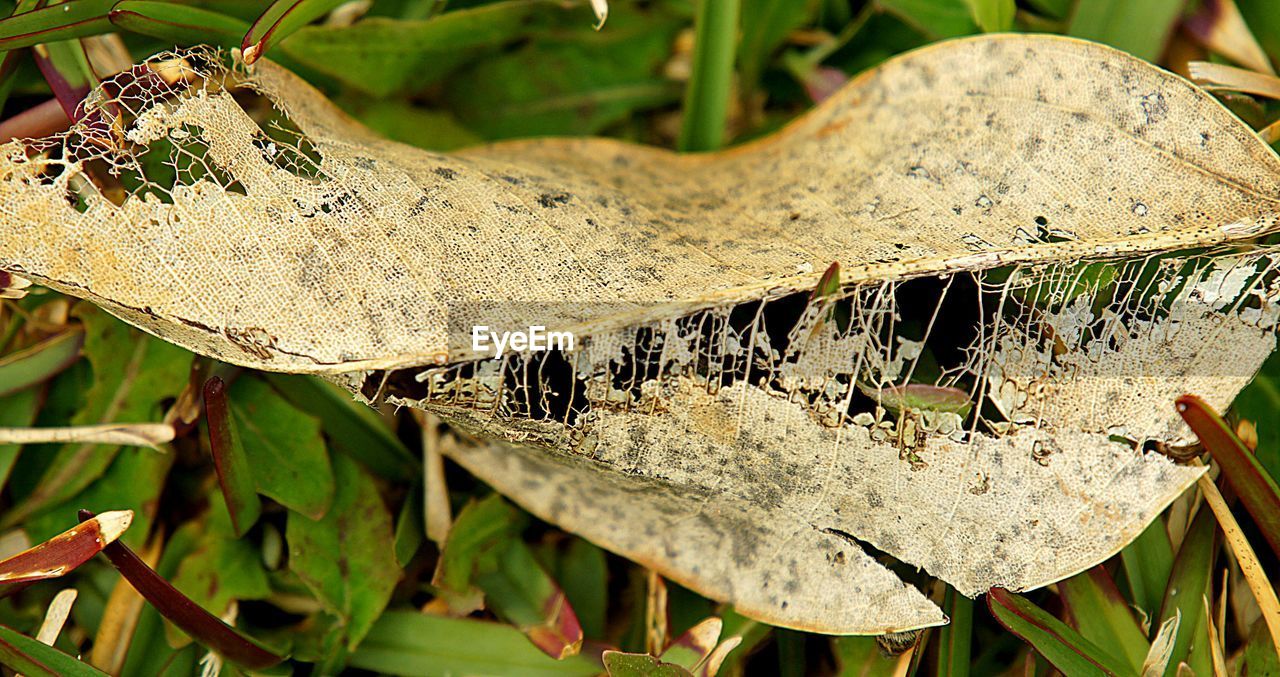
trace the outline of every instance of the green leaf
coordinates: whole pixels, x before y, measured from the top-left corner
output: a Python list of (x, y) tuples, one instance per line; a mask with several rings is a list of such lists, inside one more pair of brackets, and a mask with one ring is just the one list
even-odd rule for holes
[[(500, 544), (518, 537), (526, 522), (525, 516), (498, 495), (493, 493), (485, 499), (469, 504), (459, 513), (450, 531), (441, 556), (436, 581), (446, 598), (453, 596), (462, 607), (472, 606), (470, 598), (474, 588), (474, 573), (483, 557)], [(451, 606), (455, 604), (454, 600), (450, 600)]]
[(345, 0), (275, 0), (258, 18), (244, 36), (241, 46), (245, 62), (251, 65), (269, 49), (311, 22), (323, 16), (345, 2)]
[[(537, 2), (507, 1), (475, 8), (451, 11), (427, 20), (400, 20), (381, 17), (366, 18), (349, 27), (311, 26), (300, 30), (282, 46), (282, 51), (299, 63), (354, 89), (381, 98), (395, 93), (420, 91), (474, 58), (483, 50), (493, 50), (516, 39), (527, 32), (529, 21), (538, 11), (548, 11), (553, 5)], [(476, 89), (491, 89), (492, 85)]]
[(395, 532), (394, 536), (396, 559), (401, 568), (405, 568), (425, 540), (424, 510), (421, 484), (415, 484), (410, 491), (403, 504), (395, 526)]
[(237, 18), (206, 9), (153, 0), (123, 0), (114, 5), (109, 15), (110, 22), (123, 30), (160, 39), (181, 45), (211, 44), (229, 48), (240, 46), (243, 37), (248, 30), (249, 24)]
[[(26, 427), (31, 425), (35, 419), (40, 405), (40, 392), (36, 389), (30, 389), (0, 398), (0, 427)], [(20, 454), (21, 445), (3, 443), (0, 447), (0, 491), (4, 488), (10, 473)]]
[(1177, 408), (1185, 421), (1221, 468), (1221, 473), (1227, 484), (1237, 495), (1241, 503), (1257, 525), (1263, 536), (1276, 554), (1280, 557), (1280, 487), (1220, 416), (1199, 398), (1191, 395), (1185, 395), (1177, 399)]
[(1216, 519), (1206, 505), (1202, 506), (1189, 526), (1177, 555), (1169, 578), (1159, 616), (1151, 627), (1158, 628), (1169, 619), (1176, 617), (1180, 619), (1168, 667), (1165, 672), (1166, 677), (1176, 677), (1178, 664), (1187, 660), (1193, 644), (1207, 648), (1208, 640), (1204, 616), (1205, 611), (1204, 598), (1209, 589), (1213, 559), (1216, 548)]
[(295, 513), (289, 513), (286, 528), (290, 567), (328, 610), (341, 618), (345, 626), (345, 645), (352, 650), (359, 644), (390, 600), (391, 593), (402, 573), (396, 561), (391, 517), (372, 478), (353, 461), (341, 454), (333, 457), (333, 468), (337, 486), (332, 508), (322, 520), (316, 521)]
[(993, 588), (988, 594), (988, 606), (991, 612), (1004, 627), (1031, 645), (1039, 654), (1065, 674), (1075, 676), (1098, 675), (1119, 676), (1138, 675), (1135, 671), (1065, 624), (1021, 596), (1000, 588)]
[[(84, 395), (84, 406), (70, 419), (70, 425), (124, 422), (150, 422), (158, 420), (163, 415), (162, 402), (177, 397), (186, 382), (192, 356), (189, 352), (139, 332), (88, 304), (78, 304), (72, 313), (81, 319), (85, 329), (83, 353), (93, 369), (93, 383)], [(67, 444), (57, 450), (32, 493), (0, 519), (0, 526), (9, 527), (65, 502), (101, 477), (121, 450), (117, 445)], [(154, 451), (131, 449), (140, 452), (156, 456)], [(109, 510), (126, 506), (108, 505)]]
[(671, 45), (681, 24), (666, 18), (625, 11), (622, 6), (611, 12), (607, 28), (599, 34), (586, 27), (556, 33), (476, 63), (456, 73), (445, 82), (443, 98), (458, 120), (488, 139), (530, 136), (595, 134), (626, 119), (637, 111), (678, 101), (681, 86), (658, 75), (662, 65), (670, 56)]
[(1149, 61), (1156, 61), (1160, 56), (1182, 12), (1184, 0), (1078, 0), (1068, 31), (1073, 36), (1105, 43)]
[(1265, 619), (1259, 618), (1254, 623), (1249, 634), (1243, 656), (1244, 669), (1238, 674), (1251, 676), (1260, 675), (1280, 675), (1280, 655), (1273, 643)]
[(73, 327), (33, 345), (0, 358), (0, 397), (6, 396), (47, 380), (66, 369), (79, 357), (84, 338), (83, 330), (78, 327)]
[[(223, 616), (232, 601), (265, 599), (271, 592), (266, 573), (257, 549), (251, 543), (237, 539), (224, 506), (213, 496), (210, 501), (210, 511), (201, 525), (200, 536), (194, 547), (182, 560), (170, 582), (200, 606), (216, 616)], [(170, 641), (171, 645), (180, 646), (184, 641)]]
[(551, 657), (561, 659), (579, 653), (583, 639), (583, 632), (573, 609), (561, 589), (538, 564), (528, 546), (516, 537), (498, 542), (478, 560), (473, 575), (474, 582), (485, 594), (489, 605), (499, 616), (515, 625), (537, 646)]
[(1056, 19), (1065, 19), (1072, 9), (1073, 0), (1028, 0), (1028, 3), (1037, 10), (1051, 18)]
[(898, 662), (896, 658), (887, 658), (880, 650), (874, 636), (850, 636), (833, 638), (835, 654), (840, 666), (839, 676), (847, 677), (890, 677), (896, 674)]
[(585, 636), (591, 638), (601, 638), (605, 636), (608, 595), (607, 583), (608, 575), (606, 558), (603, 550), (582, 538), (573, 538), (558, 563), (555, 577), (560, 583), (579, 620)]
[(274, 389), (295, 407), (320, 420), (322, 428), (335, 450), (345, 453), (376, 473), (391, 480), (400, 480), (421, 475), (420, 461), (404, 445), (377, 412), (365, 405), (354, 400), (350, 394), (334, 385), (311, 376), (265, 373), (261, 374)]
[(966, 0), (970, 8), (975, 22), (985, 32), (1004, 32), (1012, 29), (1016, 8), (1015, 0)]
[(1120, 593), (1109, 573), (1099, 565), (1059, 583), (1059, 589), (1063, 600), (1070, 612), (1073, 626), (1087, 639), (1095, 643), (1109, 654), (1124, 659), (1135, 672), (1140, 672), (1151, 647), (1128, 604)]
[(289, 508), (314, 519), (324, 516), (334, 501), (335, 481), (328, 452), (321, 434), (321, 424), (316, 418), (298, 410), (262, 380), (247, 375), (234, 382), (229, 391), (230, 407), (259, 493), (269, 497)]
[(692, 677), (690, 672), (681, 666), (663, 662), (651, 655), (630, 653), (610, 650), (603, 653), (603, 662), (609, 677)]
[(740, 86), (746, 98), (756, 90), (766, 66), (776, 50), (782, 45), (787, 35), (812, 19), (820, 3), (814, 0), (758, 0), (749, 3), (741, 18), (741, 38), (737, 53)]
[(209, 445), (223, 499), (237, 538), (244, 535), (258, 519), (261, 513), (261, 502), (256, 492), (256, 483), (241, 439), (230, 410), (225, 384), (221, 378), (214, 376), (204, 384), (203, 391)]
[(967, 0), (876, 0), (877, 4), (885, 10), (897, 16), (910, 25), (931, 38), (936, 39), (968, 35), (978, 32), (978, 27), (974, 22)]
[(708, 151), (717, 149), (724, 145), (736, 47), (741, 0), (698, 0), (695, 22), (695, 38), (690, 77), (685, 90), (681, 131), (677, 146), (680, 151)]
[(944, 609), (951, 622), (940, 629), (938, 640), (937, 677), (967, 677), (970, 673), (970, 664), (973, 623), (973, 600), (958, 593), (948, 585), (944, 597)]
[(25, 636), (6, 626), (0, 625), (0, 664), (31, 677), (106, 677), (105, 673), (58, 650), (29, 637)]
[(106, 15), (116, 0), (76, 0), (50, 6), (16, 15), (0, 21), (0, 50), (12, 50), (39, 44), (90, 36), (110, 32), (113, 28)]
[(1174, 557), (1165, 524), (1163, 519), (1156, 519), (1132, 542), (1120, 552), (1133, 603), (1150, 617), (1158, 613), (1173, 564)]
[(482, 621), (431, 616), (411, 611), (389, 611), (379, 618), (358, 650), (350, 656), (349, 666), (386, 674), (416, 677), (443, 677), (461, 674), (520, 677), (553, 677), (563, 675), (594, 675), (600, 673), (600, 664), (582, 655), (573, 656), (558, 662), (535, 648), (519, 631), (507, 625)]
[(1280, 59), (1280, 9), (1273, 0), (1236, 0), (1236, 4), (1250, 29), (1253, 34), (1274, 61)]

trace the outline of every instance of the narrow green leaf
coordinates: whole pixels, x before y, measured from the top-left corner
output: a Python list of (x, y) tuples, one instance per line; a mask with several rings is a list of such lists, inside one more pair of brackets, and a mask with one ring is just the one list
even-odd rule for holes
[(948, 585), (944, 597), (944, 609), (951, 622), (940, 629), (938, 640), (937, 677), (967, 677), (970, 672), (970, 663), (973, 623), (973, 600), (958, 593)]
[(1184, 0), (1078, 0), (1069, 27), (1069, 35), (1105, 43), (1149, 61), (1156, 61), (1160, 56), (1182, 12)]
[(1222, 469), (1222, 476), (1256, 524), (1273, 551), (1280, 557), (1280, 488), (1255, 457), (1215, 411), (1197, 397), (1190, 394), (1177, 398), (1176, 405), (1183, 418)]
[(280, 50), (298, 63), (355, 89), (380, 98), (399, 92), (420, 91), (474, 58), (484, 49), (497, 48), (514, 40), (527, 32), (529, 22), (537, 13), (549, 11), (553, 6), (538, 2), (508, 1), (448, 12), (426, 20), (400, 20), (382, 17), (369, 17), (349, 27), (310, 26), (298, 31)]
[(353, 461), (342, 455), (334, 455), (333, 470), (338, 485), (332, 508), (320, 522), (295, 513), (288, 514), (286, 532), (289, 554), (289, 566), (325, 606), (344, 622), (345, 646), (352, 650), (359, 644), (388, 603), (394, 588), (402, 573), (396, 561), (391, 517), (372, 478)]
[(350, 394), (334, 385), (314, 377), (288, 374), (265, 373), (261, 374), (275, 390), (296, 408), (318, 419), (333, 448), (359, 461), (372, 471), (388, 479), (397, 480), (421, 475), (420, 463), (415, 455), (407, 449), (378, 413), (367, 406), (354, 400)]
[(1167, 677), (1175, 677), (1179, 663), (1187, 660), (1193, 644), (1207, 648), (1208, 641), (1204, 619), (1204, 595), (1209, 588), (1213, 557), (1216, 550), (1216, 520), (1208, 506), (1202, 506), (1189, 526), (1176, 557), (1164, 596), (1160, 614), (1152, 626), (1156, 628), (1175, 616), (1180, 618), (1168, 668), (1163, 675)]
[(757, 88), (768, 61), (782, 44), (789, 33), (805, 24), (816, 14), (820, 3), (813, 0), (758, 0), (749, 4), (747, 10), (742, 13), (741, 41), (737, 53), (738, 67), (744, 99), (750, 99)]
[(678, 143), (678, 149), (685, 152), (714, 150), (721, 147), (725, 141), (728, 108), (733, 76), (733, 66), (737, 40), (740, 8), (740, 0), (698, 0), (695, 24), (695, 39), (692, 68), (684, 99), (682, 127)]
[(268, 50), (303, 27), (326, 14), (347, 0), (275, 0), (258, 18), (244, 35), (241, 46), (245, 63), (252, 64)]
[(441, 587), (443, 595), (456, 597), (464, 607), (471, 605), (470, 595), (474, 587), (474, 574), (482, 558), (499, 544), (517, 537), (526, 522), (523, 515), (498, 495), (492, 494), (483, 500), (469, 504), (460, 512), (451, 529), (443, 550), (435, 583)]
[(16, 15), (0, 21), (0, 50), (12, 50), (39, 44), (90, 36), (110, 32), (114, 29), (106, 16), (116, 0), (74, 0), (53, 5)]
[(234, 422), (239, 432), (258, 492), (273, 499), (291, 509), (314, 519), (324, 516), (334, 501), (335, 481), (329, 455), (320, 432), (321, 424), (316, 418), (300, 411), (284, 399), (262, 380), (247, 375), (234, 382), (229, 391), (229, 402)]
[(203, 391), (210, 448), (224, 501), (237, 538), (244, 535), (258, 519), (261, 513), (261, 502), (257, 495), (254, 477), (235, 422), (231, 414), (225, 384), (220, 377), (211, 377), (204, 385)]
[[(1280, 421), (1275, 420), (1274, 415), (1280, 408), (1280, 350), (1269, 357), (1253, 380), (1237, 397), (1230, 407), (1240, 417), (1252, 421), (1256, 427), (1258, 441), (1255, 457), (1272, 478), (1280, 477)], [(1280, 31), (1280, 10), (1276, 10), (1276, 26)], [(1277, 43), (1280, 44), (1280, 33), (1277, 33)]]
[(1151, 646), (1110, 574), (1099, 565), (1059, 583), (1059, 590), (1073, 620), (1072, 627), (1076, 628), (1085, 638), (1093, 642), (1111, 655), (1124, 659), (1135, 672), (1140, 672)]
[(991, 612), (1004, 627), (1031, 645), (1039, 654), (1065, 674), (1076, 676), (1096, 675), (1119, 676), (1137, 675), (1137, 672), (1059, 620), (1021, 596), (1000, 588), (993, 588), (988, 594), (988, 606)]
[(371, 100), (367, 97), (354, 98), (358, 106), (347, 106), (347, 111), (371, 129), (390, 139), (429, 150), (445, 152), (479, 144), (484, 140), (459, 122), (455, 116), (446, 111), (425, 109), (403, 100)]
[[(37, 389), (29, 389), (0, 399), (0, 427), (27, 427), (33, 423), (39, 410), (41, 402), (40, 394)], [(0, 448), (0, 491), (3, 489), (18, 458), (22, 447), (16, 444), (2, 444)]]
[(973, 17), (966, 0), (876, 0), (878, 5), (929, 37), (933, 39), (963, 36), (978, 32), (978, 27), (974, 22)]
[(79, 356), (84, 340), (84, 331), (78, 327), (73, 327), (26, 348), (9, 354), (0, 359), (0, 398), (49, 379), (69, 367)]
[(490, 608), (501, 617), (515, 625), (539, 648), (553, 658), (560, 659), (579, 653), (583, 640), (583, 633), (575, 613), (564, 593), (535, 560), (528, 546), (516, 537), (497, 543), (477, 561), (473, 577), (475, 584), (484, 592)]
[(105, 673), (56, 649), (24, 635), (6, 626), (0, 625), (0, 663), (29, 677), (106, 677)]
[(1151, 523), (1136, 539), (1120, 552), (1133, 603), (1149, 617), (1155, 616), (1158, 612), (1173, 563), (1174, 557), (1164, 520), (1158, 518)]
[(985, 32), (1004, 32), (1012, 29), (1016, 8), (1015, 0), (966, 0), (969, 6), (975, 22)]
[(123, 0), (115, 4), (109, 15), (110, 22), (123, 30), (164, 40), (179, 45), (211, 44), (226, 47), (238, 46), (249, 28), (249, 24), (237, 18), (207, 9), (154, 0)]
[(573, 538), (559, 561), (556, 577), (573, 607), (586, 637), (599, 639), (605, 637), (606, 610), (609, 599), (607, 585), (608, 573), (605, 553), (602, 549), (581, 538)]
[(394, 533), (396, 558), (400, 567), (404, 569), (425, 540), (425, 531), (423, 507), (422, 484), (415, 484), (406, 498), (397, 519)]
[(349, 666), (387, 674), (411, 677), (443, 677), (464, 674), (503, 677), (554, 677), (564, 675), (597, 675), (601, 669), (600, 664), (581, 654), (559, 661), (550, 658), (533, 646), (519, 631), (505, 624), (426, 615), (412, 611), (388, 611), (379, 618), (357, 651), (350, 656)]

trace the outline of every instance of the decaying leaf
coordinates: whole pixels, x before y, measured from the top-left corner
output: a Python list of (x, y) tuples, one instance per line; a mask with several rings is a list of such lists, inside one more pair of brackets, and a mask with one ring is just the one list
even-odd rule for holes
[[(1188, 390), (1224, 408), (1274, 347), (1278, 288), (1274, 251), (1256, 240), (1276, 230), (1280, 161), (1247, 127), (1195, 86), (1114, 49), (1048, 36), (992, 36), (944, 43), (895, 59), (860, 77), (778, 135), (724, 153), (686, 156), (604, 140), (546, 140), (506, 143), (445, 156), (381, 140), (342, 115), (304, 82), (270, 62), (226, 69), (204, 52), (156, 57), (189, 73), (162, 81), (144, 66), (106, 83), (68, 134), (0, 146), (1, 269), (97, 303), (124, 319), (196, 352), (257, 369), (325, 374), (364, 397), (421, 407), (496, 444), (447, 449), (459, 462), (531, 511), (759, 619), (821, 632), (878, 634), (945, 623), (942, 611), (863, 552), (863, 542), (925, 570), (972, 597), (996, 585), (1018, 592), (1085, 570), (1116, 552), (1203, 472), (1144, 451), (1147, 441), (1173, 445), (1191, 440), (1170, 402)], [(534, 326), (575, 334), (574, 348), (492, 354), (473, 345), (474, 331), (523, 332)], [(823, 268), (840, 260), (840, 288), (810, 304)], [(232, 94), (254, 91), (275, 105), (269, 117)], [(123, 110), (118, 127), (92, 122)], [(919, 391), (947, 397), (890, 397)]]

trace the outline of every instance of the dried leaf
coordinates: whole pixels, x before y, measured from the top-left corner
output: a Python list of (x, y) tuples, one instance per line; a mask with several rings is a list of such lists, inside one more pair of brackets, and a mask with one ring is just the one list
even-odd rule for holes
[[(1027, 35), (953, 41), (899, 57), (862, 76), (780, 134), (723, 154), (684, 156), (602, 140), (536, 140), (441, 155), (383, 141), (344, 117), (306, 84), (270, 62), (226, 72), (201, 52), (184, 55), (188, 76), (166, 90), (122, 75), (104, 93), (130, 88), (126, 148), (106, 147), (82, 124), (63, 136), (6, 145), (0, 155), (0, 198), (10, 209), (0, 268), (95, 302), (172, 342), (225, 361), (271, 371), (323, 373), (365, 396), (416, 406), (500, 444), (444, 450), (529, 510), (757, 618), (798, 629), (879, 634), (941, 624), (942, 611), (863, 552), (863, 541), (975, 595), (994, 585), (1025, 591), (1085, 570), (1118, 551), (1203, 472), (1134, 448), (1138, 441), (1184, 444), (1192, 435), (1166, 402), (1188, 390), (1223, 408), (1274, 348), (1280, 286), (1272, 248), (1232, 246), (1276, 230), (1280, 164), (1271, 150), (1212, 97), (1183, 80), (1109, 48), (1064, 38)], [(477, 324), (501, 332), (540, 327), (576, 335), (575, 349), (493, 355), (471, 344)], [(967, 414), (906, 406), (891, 415), (863, 393), (920, 386), (961, 390), (976, 406)], [(120, 204), (91, 193), (66, 198), (90, 159), (109, 159), (131, 188)], [(840, 290), (824, 300), (851, 319), (847, 326), (804, 312), (822, 266), (841, 261)], [(192, 168), (165, 182), (145, 176), (141, 158), (173, 148)], [(258, 126), (231, 94), (250, 87), (282, 111), (275, 123)], [(1111, 263), (1113, 275), (1086, 275), (1097, 262)], [(126, 105), (101, 93), (88, 106)]]
[(28, 584), (38, 581), (59, 577), (78, 567), (120, 537), (132, 522), (133, 512), (127, 511), (107, 511), (98, 516), (62, 533), (47, 541), (0, 561), (0, 596), (7, 595)]

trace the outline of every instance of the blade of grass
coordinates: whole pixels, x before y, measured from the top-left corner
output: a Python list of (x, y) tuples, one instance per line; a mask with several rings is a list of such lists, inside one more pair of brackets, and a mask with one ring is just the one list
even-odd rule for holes
[(204, 384), (203, 391), (211, 453), (222, 494), (226, 503), (236, 538), (242, 537), (257, 521), (261, 513), (261, 504), (243, 445), (229, 407), (225, 383), (215, 375)]
[(126, 31), (185, 45), (214, 44), (226, 47), (238, 46), (249, 27), (248, 23), (237, 18), (207, 9), (151, 0), (124, 0), (115, 4), (108, 17), (112, 24)]
[(677, 147), (682, 151), (706, 151), (718, 149), (724, 143), (740, 11), (740, 0), (698, 0), (695, 24), (696, 33), (691, 75), (685, 92), (682, 127)]
[(132, 522), (133, 513), (127, 510), (106, 512), (50, 539), (0, 562), (0, 597), (10, 594), (33, 582), (59, 577), (75, 569), (120, 537)]
[(347, 1), (348, 0), (275, 0), (258, 18), (244, 35), (241, 45), (244, 62), (251, 65), (269, 49), (293, 33)]
[(1001, 625), (1028, 643), (1042, 656), (1066, 675), (1095, 675), (1124, 676), (1137, 674), (1122, 661), (1111, 655), (1059, 620), (1023, 597), (1000, 588), (992, 588), (988, 594), (988, 607)]
[(1124, 50), (1149, 61), (1154, 61), (1159, 58), (1182, 12), (1183, 0), (1079, 0), (1072, 16), (1069, 28), (1070, 35), (1102, 42)]
[(1016, 11), (1016, 5), (1014, 0), (966, 0), (974, 20), (984, 32), (1004, 32), (1013, 29), (1013, 22)]
[(1222, 476), (1255, 522), (1273, 551), (1280, 557), (1280, 488), (1220, 416), (1199, 398), (1192, 395), (1184, 395), (1175, 401), (1178, 411), (1222, 469)]
[(1120, 552), (1133, 603), (1149, 617), (1158, 613), (1159, 609), (1172, 566), (1174, 555), (1165, 524), (1163, 519), (1156, 519), (1128, 546)]
[(0, 663), (29, 677), (106, 677), (106, 674), (54, 648), (29, 637), (23, 635), (8, 627), (0, 625)]
[(35, 45), (111, 32), (113, 28), (107, 16), (115, 0), (74, 0), (15, 15), (0, 21), (0, 50), (12, 50)]
[[(114, 566), (155, 609), (198, 642), (215, 651), (227, 660), (250, 669), (264, 669), (278, 664), (285, 659), (262, 647), (198, 605), (161, 577), (129, 548), (121, 543), (111, 543), (102, 550)], [(93, 519), (92, 512), (81, 510), (81, 520)]]
[(939, 677), (967, 677), (970, 672), (970, 664), (973, 618), (973, 600), (958, 593), (948, 585), (944, 597), (944, 606), (946, 614), (951, 620), (950, 624), (942, 627), (939, 634), (936, 674)]
[(1205, 644), (1208, 638), (1198, 634), (1204, 632), (1202, 599), (1208, 587), (1213, 558), (1216, 548), (1216, 522), (1210, 510), (1199, 510), (1193, 519), (1176, 556), (1166, 589), (1156, 627), (1160, 627), (1171, 618), (1180, 618), (1168, 666), (1163, 674), (1167, 677), (1175, 677), (1178, 665), (1188, 658), (1192, 644)]
[(379, 618), (359, 648), (349, 657), (349, 666), (382, 673), (423, 677), (465, 674), (508, 675), (526, 677), (551, 677), (561, 675), (595, 675), (601, 672), (600, 663), (581, 654), (558, 662), (537, 649), (516, 629), (499, 623), (425, 615), (414, 611), (388, 611)]
[(1085, 637), (1112, 655), (1126, 660), (1134, 670), (1140, 670), (1150, 647), (1127, 602), (1121, 594), (1111, 576), (1099, 565), (1059, 583), (1059, 590), (1073, 620), (1072, 625)]
[(39, 383), (46, 381), (64, 370), (78, 359), (84, 339), (84, 332), (80, 327), (74, 327), (26, 348), (0, 358), (0, 398)]

